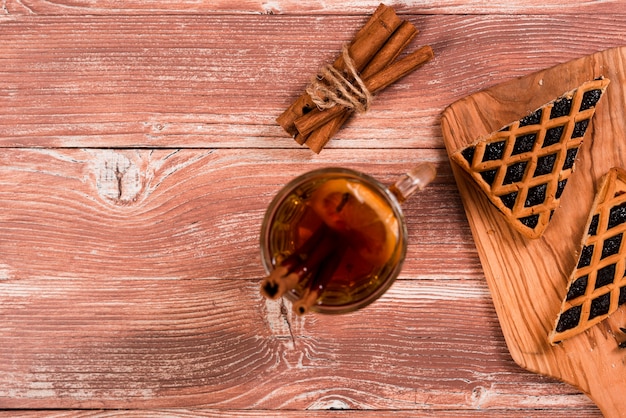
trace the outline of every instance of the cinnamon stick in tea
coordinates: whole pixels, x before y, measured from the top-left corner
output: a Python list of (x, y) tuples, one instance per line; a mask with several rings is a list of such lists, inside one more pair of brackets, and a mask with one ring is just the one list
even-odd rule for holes
[(286, 292), (296, 287), (299, 281), (298, 274), (292, 274), (303, 261), (303, 260), (319, 243), (322, 239), (326, 228), (323, 227), (318, 229), (295, 251), (283, 260), (279, 262), (276, 268), (262, 281), (261, 288), (261, 294), (270, 299), (277, 299)]
[(276, 299), (282, 296), (286, 292), (296, 287), (301, 281), (311, 274), (315, 275), (326, 258), (333, 252), (337, 245), (338, 241), (337, 234), (331, 229), (327, 225), (323, 224), (310, 238), (306, 240), (304, 244), (281, 262), (278, 265), (268, 276), (264, 278), (261, 284), (261, 294), (269, 299)]
[[(402, 22), (393, 9), (385, 5), (381, 4), (373, 15), (359, 32), (352, 43), (349, 47), (349, 53), (353, 60), (357, 71), (362, 71), (363, 69)], [(296, 128), (293, 123), (298, 118), (316, 106), (307, 93), (303, 93), (300, 97), (293, 102), (276, 120), (283, 128), (287, 132), (295, 137), (298, 133)], [(332, 65), (338, 70), (342, 71), (345, 67), (344, 59), (340, 55)]]
[(312, 277), (308, 287), (305, 290), (300, 299), (294, 302), (292, 306), (293, 311), (298, 315), (305, 315), (317, 301), (326, 286), (332, 278), (340, 264), (347, 248), (347, 244), (340, 242), (332, 253), (323, 261), (323, 265)]
[[(427, 62), (434, 56), (433, 49), (429, 46), (424, 46), (416, 51), (397, 61), (375, 74), (364, 80), (365, 85), (370, 92), (374, 93), (388, 86), (406, 75)], [(294, 124), (301, 135), (307, 135), (332, 119), (340, 115), (344, 112), (348, 112), (351, 110), (341, 106), (335, 106), (331, 108), (323, 111), (315, 109), (295, 120)]]

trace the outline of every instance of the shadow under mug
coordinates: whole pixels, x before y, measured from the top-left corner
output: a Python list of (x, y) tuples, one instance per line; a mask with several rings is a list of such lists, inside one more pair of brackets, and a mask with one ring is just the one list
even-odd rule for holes
[(356, 272), (346, 281), (333, 279), (326, 282), (322, 291), (311, 300), (307, 306), (300, 303), (310, 291), (308, 280), (300, 280), (282, 291), (275, 294), (276, 287), (268, 291), (271, 286), (266, 279), (261, 286), (261, 293), (271, 299), (283, 296), (293, 303), (294, 310), (298, 315), (310, 311), (327, 314), (347, 313), (365, 307), (383, 295), (393, 283), (401, 271), (407, 248), (407, 230), (401, 205), (410, 195), (421, 190), (435, 178), (436, 170), (431, 163), (422, 163), (403, 175), (392, 185), (387, 187), (369, 175), (347, 168), (331, 167), (319, 169), (302, 174), (285, 185), (272, 200), (265, 214), (262, 224), (260, 237), (261, 259), (266, 272), (270, 274), (278, 267), (281, 261), (293, 254), (302, 243), (301, 231), (307, 228), (307, 221), (310, 210), (310, 199), (317, 189), (329, 181), (334, 180), (353, 185), (371, 200), (375, 200), (375, 204), (390, 216), (390, 221), (385, 224), (389, 233), (395, 235), (392, 247), (385, 250), (389, 255), (385, 262), (373, 268), (364, 269), (362, 274), (357, 273), (360, 266), (352, 266)]

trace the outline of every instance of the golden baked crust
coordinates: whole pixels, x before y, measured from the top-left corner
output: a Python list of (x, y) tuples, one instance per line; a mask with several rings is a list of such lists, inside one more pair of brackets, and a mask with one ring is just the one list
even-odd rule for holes
[(510, 225), (528, 238), (538, 238), (543, 234), (559, 202), (567, 181), (573, 170), (576, 156), (597, 104), (609, 83), (608, 79), (600, 78), (582, 84), (577, 88), (544, 105), (524, 118), (520, 119), (452, 154), (451, 158), (470, 175), (474, 182), (505, 217)]
[(612, 168), (605, 176), (595, 199), (587, 222), (577, 266), (569, 277), (568, 291), (564, 299), (554, 328), (549, 337), (551, 343), (556, 343), (580, 333), (608, 317), (617, 310), (620, 305), (626, 303), (626, 236), (626, 170), (619, 168)]

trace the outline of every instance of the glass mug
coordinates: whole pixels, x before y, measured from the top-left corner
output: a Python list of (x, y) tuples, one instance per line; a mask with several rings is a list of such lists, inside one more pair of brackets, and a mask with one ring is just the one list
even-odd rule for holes
[(387, 187), (368, 175), (346, 168), (331, 167), (314, 170), (301, 175), (284, 186), (272, 200), (263, 219), (260, 237), (261, 259), (268, 276), (261, 282), (261, 293), (270, 300), (283, 296), (292, 302), (294, 311), (300, 315), (310, 311), (327, 314), (350, 312), (362, 308), (379, 298), (391, 285), (400, 273), (407, 249), (407, 230), (400, 204), (411, 195), (422, 189), (435, 178), (436, 170), (431, 163), (422, 163), (403, 175), (392, 186)]

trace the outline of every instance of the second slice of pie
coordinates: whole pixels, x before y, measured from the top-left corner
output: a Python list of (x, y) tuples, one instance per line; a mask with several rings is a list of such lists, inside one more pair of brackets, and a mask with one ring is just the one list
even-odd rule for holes
[(608, 317), (617, 310), (620, 305), (626, 304), (626, 216), (626, 171), (620, 168), (613, 168), (605, 176), (597, 193), (587, 222), (577, 265), (570, 276), (567, 293), (562, 303), (561, 310), (554, 329), (549, 338), (553, 344), (580, 333)]
[(574, 167), (575, 159), (596, 107), (609, 82), (605, 77), (587, 82), (544, 105), (527, 116), (506, 126), (495, 132), (452, 154), (451, 158), (471, 176), (475, 183), (501, 212), (511, 226), (528, 238), (539, 238), (547, 227), (554, 211), (558, 207), (561, 196)]

